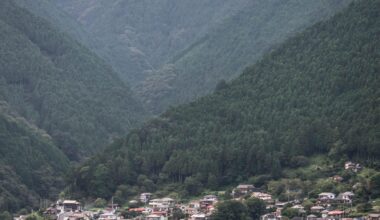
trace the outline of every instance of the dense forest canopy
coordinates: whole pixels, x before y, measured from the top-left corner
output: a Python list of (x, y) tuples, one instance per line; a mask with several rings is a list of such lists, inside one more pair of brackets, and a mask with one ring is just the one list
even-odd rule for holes
[(1, 101), (0, 106), (0, 200), (0, 210), (16, 211), (22, 208), (27, 207), (34, 208), (38, 206), (39, 198), (54, 198), (64, 186), (64, 181), (62, 177), (68, 170), (69, 166), (69, 161), (65, 155), (55, 146), (50, 136), (44, 131), (37, 128), (15, 113), (10, 109), (7, 103)]
[(218, 26), (212, 29), (203, 37), (199, 39), (182, 51), (176, 54), (159, 70), (151, 72), (136, 90), (142, 98), (148, 109), (155, 113), (161, 113), (171, 105), (188, 102), (204, 95), (211, 93), (220, 80), (230, 80), (236, 78), (244, 68), (252, 64), (288, 38), (303, 30), (307, 27), (321, 20), (328, 18), (344, 8), (352, 1), (348, 0), (319, 1), (276, 0), (264, 1), (253, 1), (237, 13), (221, 22)]
[(115, 142), (103, 152), (85, 163), (74, 172), (71, 186), (87, 196), (109, 197), (116, 191), (116, 195), (128, 194), (131, 186), (138, 186), (140, 190), (155, 190), (157, 186), (172, 183), (180, 183), (186, 186), (202, 185), (207, 187), (228, 185), (255, 175), (268, 174), (273, 178), (281, 177), (283, 168), (298, 166), (299, 161), (314, 155), (322, 154), (337, 161), (352, 159), (364, 162), (367, 166), (378, 167), (380, 157), (379, 134), (379, 106), (380, 34), (380, 1), (355, 1), (348, 8), (326, 21), (320, 22), (303, 32), (288, 40), (253, 66), (246, 69), (240, 77), (230, 83), (222, 82), (218, 84), (214, 93), (191, 103), (170, 109), (159, 117), (148, 122), (141, 128), (130, 132), (127, 137)]
[(78, 160), (93, 153), (102, 146), (110, 142), (113, 137), (123, 134), (142, 121), (145, 116), (144, 110), (139, 102), (135, 99), (127, 86), (122, 82), (114, 71), (93, 53), (52, 26), (46, 21), (17, 6), (13, 1), (6, 0), (0, 2), (0, 35), (1, 39), (0, 46), (0, 97), (9, 103), (13, 109), (32, 123), (45, 130), (52, 136), (55, 143), (73, 160)]
[(125, 133), (131, 128), (140, 123), (146, 115), (141, 105), (133, 96), (130, 90), (119, 78), (112, 68), (82, 45), (54, 27), (49, 22), (38, 17), (9, 0), (0, 1), (0, 133), (0, 210), (16, 211), (22, 208), (38, 208), (41, 199), (55, 199), (65, 186), (64, 176), (69, 169), (69, 160), (81, 160), (111, 142), (112, 138)]
[(149, 110), (157, 113), (165, 110), (168, 106), (180, 103), (184, 103), (211, 92), (220, 80), (230, 80), (237, 77), (245, 67), (257, 61), (265, 54), (289, 37), (320, 20), (326, 19), (348, 5), (349, 1), (276, 1), (253, 1), (235, 15), (227, 19), (217, 27), (211, 30), (202, 38), (195, 42), (183, 51), (175, 55), (163, 68), (151, 73), (137, 90)]

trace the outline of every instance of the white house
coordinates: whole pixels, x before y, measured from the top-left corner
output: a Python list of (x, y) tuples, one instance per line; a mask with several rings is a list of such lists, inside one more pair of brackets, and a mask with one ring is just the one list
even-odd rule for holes
[(145, 203), (149, 202), (150, 198), (151, 200), (152, 194), (150, 193), (142, 193), (139, 198), (141, 202)]
[(322, 206), (312, 206), (311, 208), (310, 206), (310, 211), (314, 213), (319, 213), (323, 211), (324, 210), (326, 209)]
[(318, 195), (320, 200), (327, 199), (335, 199), (335, 194), (330, 192), (325, 192), (321, 193)]
[(58, 200), (56, 204), (57, 210), (60, 210), (61, 213), (66, 212), (70, 212), (81, 211), (81, 206), (79, 202), (75, 200), (67, 200), (61, 201), (63, 200)]
[(272, 196), (270, 194), (259, 192), (253, 192), (251, 195), (251, 197), (254, 197), (264, 201), (264, 202), (269, 203), (273, 202)]
[(149, 215), (145, 217), (145, 220), (167, 220), (168, 218), (163, 216), (152, 214), (153, 215)]
[(343, 192), (345, 193), (340, 193), (337, 198), (337, 200), (338, 200), (343, 203), (352, 203), (352, 200), (355, 194), (352, 192)]
[(191, 216), (190, 220), (205, 220), (206, 219), (206, 215), (202, 213), (197, 213), (199, 214), (195, 214)]
[(162, 210), (174, 207), (175, 205), (175, 200), (170, 198), (164, 198), (160, 199), (154, 199), (149, 202), (149, 206), (153, 208), (154, 209), (158, 209)]
[(203, 197), (203, 200), (211, 201), (215, 202), (218, 201), (218, 197), (215, 195), (207, 195)]
[(305, 212), (304, 207), (303, 206), (298, 204), (299, 205), (295, 205), (291, 207), (291, 208), (299, 210), (297, 211), (301, 213)]

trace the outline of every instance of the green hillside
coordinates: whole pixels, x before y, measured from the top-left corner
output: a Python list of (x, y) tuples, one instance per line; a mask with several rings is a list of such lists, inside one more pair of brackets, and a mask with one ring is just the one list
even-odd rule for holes
[(114, 143), (103, 153), (96, 156), (79, 167), (73, 175), (72, 187), (85, 195), (95, 197), (110, 197), (115, 192), (115, 197), (122, 197), (138, 191), (153, 191), (170, 183), (181, 183), (183, 187), (198, 187), (219, 187), (245, 180), (253, 175), (268, 174), (270, 178), (277, 178), (283, 175), (282, 171), (287, 168), (300, 166), (313, 155), (321, 154), (338, 164), (350, 159), (357, 160), (370, 167), (379, 167), (380, 149), (379, 143), (380, 89), (379, 75), (380, 65), (380, 0), (354, 1), (347, 9), (328, 20), (318, 23), (288, 40), (253, 66), (245, 70), (242, 75), (230, 83), (219, 82), (214, 93), (189, 104), (170, 109), (158, 118), (152, 120), (139, 129), (131, 131), (127, 137)]
[(225, 20), (219, 25), (211, 30), (203, 37), (172, 58), (167, 65), (149, 75), (137, 90), (150, 110), (156, 113), (161, 113), (169, 106), (187, 102), (212, 92), (219, 80), (230, 80), (237, 77), (245, 67), (255, 62), (289, 37), (311, 25), (321, 20), (326, 19), (348, 5), (351, 0), (338, 0), (330, 1), (320, 0), (316, 1), (280, 0), (270, 1), (252, 1), (235, 15)]
[(18, 116), (11, 111), (6, 103), (2, 102), (0, 104), (0, 200), (0, 210), (15, 211), (25, 207), (35, 208), (39, 203), (39, 198), (54, 198), (64, 186), (64, 182), (62, 177), (68, 169), (69, 162), (67, 158), (54, 144), (50, 136), (43, 131), (30, 124), (23, 118)]
[(110, 142), (112, 138), (124, 133), (129, 129), (137, 125), (143, 118), (145, 114), (139, 102), (134, 99), (132, 93), (112, 69), (103, 61), (87, 49), (53, 27), (46, 21), (17, 6), (10, 0), (0, 2), (0, 97), (9, 103), (12, 108), (26, 119), (51, 135), (54, 141), (71, 159), (78, 160), (84, 156), (91, 154), (101, 147)]

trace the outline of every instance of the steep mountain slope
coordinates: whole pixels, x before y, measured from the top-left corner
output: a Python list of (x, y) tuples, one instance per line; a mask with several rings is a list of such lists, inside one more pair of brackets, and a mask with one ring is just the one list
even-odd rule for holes
[(217, 27), (209, 31), (206, 36), (200, 39), (181, 53), (177, 54), (169, 63), (161, 69), (150, 74), (137, 90), (150, 110), (156, 113), (160, 113), (170, 105), (191, 101), (195, 98), (209, 93), (214, 89), (217, 82), (223, 79), (228, 80), (235, 78), (246, 66), (255, 62), (264, 54), (289, 37), (322, 19), (326, 19), (348, 5), (350, 0), (327, 1), (323, 0), (314, 1), (282, 0), (263, 1), (259, 0), (250, 2), (247, 6), (234, 16), (226, 20)]
[(56, 6), (53, 1), (47, 0), (36, 0), (32, 1), (24, 0), (15, 0), (14, 2), (18, 5), (26, 9), (35, 15), (43, 18), (62, 31), (71, 36), (71, 37), (87, 47), (92, 49), (98, 52), (96, 49), (98, 48), (98, 43), (95, 38), (84, 30), (79, 23), (68, 14), (63, 11)]
[(104, 50), (112, 51), (109, 61), (116, 70), (129, 82), (133, 85), (145, 78), (145, 70), (153, 70), (158, 67), (166, 61), (175, 53), (183, 49), (193, 42), (199, 37), (204, 35), (210, 27), (232, 14), (236, 13), (247, 4), (248, 0), (191, 0), (193, 1), (181, 0), (176, 1), (168, 0), (153, 1), (147, 0), (139, 0), (141, 1), (127, 0), (122, 1), (116, 0), (106, 0), (100, 1), (86, 0), (82, 1), (70, 0), (55, 0), (59, 6), (83, 24), (84, 28), (96, 37), (100, 39)]
[[(234, 78), (249, 64), (255, 61), (277, 44), (281, 42), (291, 35), (320, 20), (330, 16), (347, 5), (352, 0), (338, 0), (330, 1), (322, 0), (306, 2), (293, 0), (281, 1), (277, 0), (265, 1), (258, 0), (252, 1), (243, 0), (235, 1), (228, 0), (186, 1), (176, 1), (164, 0), (152, 2), (148, 1), (91, 1), (55, 0), (56, 4), (70, 14), (81, 23), (86, 30), (99, 40), (98, 46), (95, 50), (121, 74), (122, 78), (127, 80), (149, 110), (155, 114), (161, 113), (170, 106), (190, 101), (197, 97), (210, 93), (220, 79), (228, 80)], [(221, 54), (229, 54), (228, 59), (224, 56)], [(38, 6), (45, 7), (43, 3)]]
[(246, 69), (240, 77), (230, 83), (219, 83), (214, 94), (207, 96), (189, 104), (170, 109), (160, 117), (149, 122), (140, 129), (132, 131), (127, 137), (112, 144), (105, 153), (96, 156), (77, 169), (71, 185), (87, 195), (109, 197), (116, 191), (115, 196), (122, 197), (130, 193), (127, 189), (136, 189), (125, 185), (139, 186), (138, 190), (156, 190), (156, 186), (176, 182), (206, 186), (210, 184), (220, 186), (243, 180), (251, 176), (266, 173), (278, 178), (283, 168), (295, 165), (296, 158), (320, 154), (328, 155), (338, 161), (353, 158), (363, 162), (369, 166), (379, 166), (380, 150), (379, 142), (380, 88), (379, 74), (380, 68), (380, 1), (365, 0), (354, 2), (343, 12), (326, 21), (317, 24), (287, 41), (252, 67)]
[(18, 116), (11, 111), (7, 103), (1, 102), (0, 105), (0, 196), (0, 210), (16, 211), (23, 207), (34, 207), (38, 206), (39, 198), (47, 198), (56, 197), (59, 192), (63, 187), (64, 182), (62, 178), (63, 174), (67, 171), (69, 163), (67, 157), (54, 145), (52, 140), (49, 135), (30, 124), (24, 119)]
[(76, 160), (92, 153), (101, 146), (109, 142), (112, 137), (124, 133), (130, 128), (138, 124), (144, 116), (144, 111), (139, 103), (133, 97), (130, 91), (111, 68), (105, 64), (102, 60), (66, 35), (58, 31), (48, 23), (16, 5), (12, 0), (5, 0), (0, 2), (0, 67), (1, 71), (0, 80), (1, 89), (0, 96), (10, 104), (19, 114), (46, 131), (52, 136), (55, 143), (72, 159)]
[(15, 3), (29, 11), (33, 14), (42, 18), (48, 21), (53, 25), (72, 38), (89, 49), (110, 64), (113, 57), (112, 50), (105, 48), (95, 36), (84, 29), (84, 27), (76, 20), (63, 10), (58, 7), (53, 1), (47, 0), (36, 0), (32, 1), (26, 0), (15, 0)]

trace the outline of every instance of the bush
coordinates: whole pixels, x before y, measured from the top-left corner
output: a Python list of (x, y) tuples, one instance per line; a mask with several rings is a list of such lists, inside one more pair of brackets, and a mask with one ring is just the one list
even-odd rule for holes
[(264, 214), (266, 210), (266, 206), (265, 202), (259, 199), (255, 198), (251, 198), (246, 201), (246, 205), (248, 209), (248, 212), (252, 220), (256, 220), (260, 219), (260, 216)]
[(307, 157), (303, 156), (295, 156), (291, 158), (291, 162), (290, 166), (294, 168), (300, 167), (304, 167), (309, 165), (309, 159)]
[(357, 205), (356, 208), (357, 212), (368, 212), (372, 210), (372, 205), (369, 203), (361, 203)]
[(101, 198), (97, 198), (94, 203), (94, 206), (98, 208), (102, 208), (106, 206), (107, 205), (107, 201), (105, 199)]
[(239, 219), (244, 220), (248, 218), (248, 211), (246, 206), (240, 202), (236, 201), (228, 201), (218, 204), (217, 209), (217, 211), (213, 214), (212, 219), (215, 220), (235, 220)]
[(297, 217), (299, 215), (299, 211), (297, 209), (289, 208), (284, 208), (286, 209), (282, 210), (282, 215), (288, 217), (290, 219), (294, 218), (292, 217)]
[(0, 219), (5, 220), (12, 220), (13, 219), (11, 214), (8, 212), (6, 211), (0, 214)]

